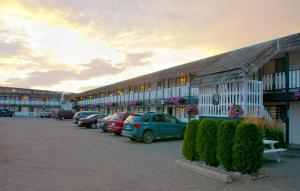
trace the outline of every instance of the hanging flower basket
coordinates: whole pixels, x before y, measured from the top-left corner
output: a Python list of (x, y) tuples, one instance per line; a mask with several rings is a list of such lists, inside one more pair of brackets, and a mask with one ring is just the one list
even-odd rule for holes
[(132, 101), (128, 102), (128, 105), (131, 106), (138, 106), (142, 105), (142, 102), (140, 101)]
[(189, 115), (198, 115), (199, 111), (197, 106), (196, 105), (193, 105), (185, 107), (185, 112)]
[(164, 100), (164, 104), (171, 104), (178, 105), (183, 104), (184, 100), (184, 98), (182, 97), (172, 97), (168, 98), (165, 98)]
[(243, 115), (244, 113), (244, 111), (240, 105), (233, 104), (229, 109), (228, 115), (230, 116), (228, 117), (239, 117)]
[(297, 100), (300, 100), (300, 89), (298, 89), (294, 94), (294, 98)]

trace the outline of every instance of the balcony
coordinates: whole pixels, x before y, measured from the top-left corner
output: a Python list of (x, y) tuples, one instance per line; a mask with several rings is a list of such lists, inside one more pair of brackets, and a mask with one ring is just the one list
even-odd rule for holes
[(60, 106), (60, 102), (58, 101), (29, 101), (13, 100), (0, 100), (0, 105), (10, 105), (27, 106)]
[[(180, 87), (176, 87), (163, 89), (159, 90), (155, 90), (140, 92), (125, 94), (117, 96), (111, 96), (100, 98), (86, 100), (82, 100), (77, 102), (77, 105), (82, 106), (86, 105), (103, 104), (111, 102), (127, 102), (137, 100), (141, 101), (160, 100), (165, 98), (174, 97), (185, 97), (189, 96), (189, 90), (188, 86), (182, 86)], [(191, 88), (191, 96), (193, 97), (198, 96), (198, 88)]]
[[(278, 73), (266, 74), (263, 76), (263, 84), (264, 90), (268, 91), (273, 90), (280, 90), (285, 89), (286, 85), (286, 77), (284, 72), (282, 72)], [(289, 88), (293, 89), (294, 88), (300, 88), (300, 70), (292, 70), (294, 71), (289, 71)]]

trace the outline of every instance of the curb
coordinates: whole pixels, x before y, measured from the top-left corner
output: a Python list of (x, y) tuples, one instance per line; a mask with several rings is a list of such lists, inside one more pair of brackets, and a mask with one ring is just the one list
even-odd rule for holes
[(231, 176), (227, 174), (210, 169), (201, 166), (197, 166), (193, 164), (188, 161), (178, 160), (176, 160), (175, 163), (175, 165), (194, 172), (198, 174), (203, 175), (210, 178), (223, 182), (227, 184), (232, 182), (233, 180)]

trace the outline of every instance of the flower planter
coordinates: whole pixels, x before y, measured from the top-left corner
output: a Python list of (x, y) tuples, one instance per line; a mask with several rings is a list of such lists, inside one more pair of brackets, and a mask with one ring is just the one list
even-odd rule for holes
[(184, 98), (182, 97), (171, 97), (169, 98), (165, 98), (164, 100), (164, 104), (177, 105), (183, 104), (184, 100)]
[(240, 105), (233, 104), (229, 109), (228, 114), (229, 117), (239, 117), (243, 115), (244, 113), (244, 111)]

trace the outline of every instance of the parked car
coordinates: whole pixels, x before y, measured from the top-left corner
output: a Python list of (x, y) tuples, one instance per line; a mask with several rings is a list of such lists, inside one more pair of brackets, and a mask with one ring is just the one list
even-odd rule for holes
[(55, 118), (60, 120), (67, 119), (72, 119), (74, 114), (73, 111), (67, 110), (59, 110), (58, 112), (57, 110), (57, 114), (56, 112)]
[(7, 109), (0, 109), (0, 117), (13, 117), (14, 112)]
[(118, 112), (111, 116), (111, 118), (109, 120), (108, 128), (108, 132), (111, 132), (117, 134), (115, 135), (120, 135), (122, 131), (123, 125), (124, 122), (129, 115), (133, 113), (129, 112)]
[(47, 117), (48, 118), (52, 118), (54, 114), (54, 111), (50, 110), (45, 110), (41, 112), (40, 115), (41, 118)]
[(109, 120), (111, 117), (111, 115), (110, 115), (108, 116), (107, 116), (101, 119), (98, 119), (97, 126), (98, 128), (102, 129), (103, 132), (108, 132), (108, 128)]
[(128, 137), (135, 140), (141, 140), (146, 143), (151, 143), (155, 139), (159, 139), (175, 137), (178, 138), (183, 138), (184, 132), (187, 124), (180, 121), (173, 116), (163, 113), (145, 113), (143, 114), (135, 114), (131, 115), (125, 120), (124, 125), (122, 132), (122, 136)]
[(79, 127), (93, 128), (97, 128), (97, 125), (98, 119), (101, 119), (105, 117), (105, 115), (103, 114), (92, 114), (85, 118), (80, 118), (78, 124)]
[(102, 114), (101, 112), (91, 111), (81, 111), (83, 112), (78, 112), (74, 114), (73, 118), (73, 122), (74, 124), (78, 124), (79, 119), (82, 118), (88, 117), (89, 115), (96, 114)]

